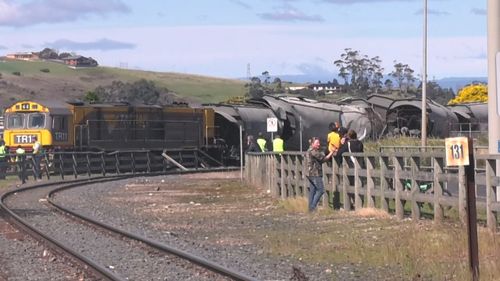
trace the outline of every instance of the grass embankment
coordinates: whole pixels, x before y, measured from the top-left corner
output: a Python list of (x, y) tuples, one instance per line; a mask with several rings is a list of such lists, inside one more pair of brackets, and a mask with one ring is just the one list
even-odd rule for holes
[[(132, 82), (142, 79), (154, 81), (158, 86), (165, 87), (174, 92), (180, 97), (205, 103), (211, 103), (224, 101), (237, 96), (243, 96), (246, 91), (244, 81), (233, 79), (227, 79), (205, 76), (166, 72), (157, 72), (104, 67), (73, 69), (59, 63), (40, 61), (31, 62), (6, 60), (0, 62), (0, 72), (2, 76), (2, 80), (12, 85), (8, 93), (2, 93), (8, 98), (12, 97), (17, 99), (30, 98), (41, 96), (48, 98), (56, 98), (81, 97), (88, 91), (94, 90), (98, 86), (108, 86), (114, 81)], [(12, 73), (19, 72), (19, 76)]]
[[(409, 219), (401, 221), (396, 220), (383, 211), (371, 209), (363, 209), (355, 212), (335, 211), (323, 209), (309, 217), (318, 224), (312, 229), (296, 228), (291, 234), (278, 231), (267, 232), (266, 247), (272, 255), (290, 255), (301, 259), (307, 262), (312, 262), (336, 264), (356, 264), (358, 268), (392, 267), (403, 274), (405, 280), (470, 280), (468, 269), (468, 259), (467, 236), (465, 227), (449, 221), (437, 226), (430, 220), (413, 221)], [(498, 234), (493, 234), (484, 228), (479, 227), (479, 248), (481, 280), (500, 280), (500, 240)], [(281, 212), (290, 213), (305, 213), (307, 209), (307, 200), (302, 198), (285, 200), (279, 203)]]

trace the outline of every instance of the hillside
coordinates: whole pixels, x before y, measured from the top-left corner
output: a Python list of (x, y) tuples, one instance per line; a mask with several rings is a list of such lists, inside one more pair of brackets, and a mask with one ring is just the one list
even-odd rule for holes
[[(244, 95), (245, 90), (243, 81), (185, 74), (143, 71), (104, 67), (77, 69), (72, 69), (57, 63), (41, 61), (33, 62), (0, 60), (0, 107), (4, 107), (16, 100), (25, 99), (60, 99), (67, 100), (73, 98), (80, 98), (88, 91), (93, 90), (98, 86), (106, 86), (117, 80), (125, 82), (132, 82), (142, 79), (153, 80), (157, 86), (165, 87), (174, 92), (181, 99), (196, 102), (217, 102), (226, 100), (231, 97)], [(41, 69), (48, 69), (50, 72), (42, 72)], [(19, 71), (20, 76), (12, 74)]]

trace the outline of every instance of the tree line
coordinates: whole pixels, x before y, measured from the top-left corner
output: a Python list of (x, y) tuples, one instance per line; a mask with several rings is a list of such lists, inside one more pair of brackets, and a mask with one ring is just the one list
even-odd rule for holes
[[(333, 61), (333, 65), (338, 69), (338, 77), (344, 81), (339, 82), (335, 77), (327, 83), (336, 88), (339, 93), (351, 96), (362, 97), (366, 97), (371, 94), (384, 94), (399, 97), (412, 97), (421, 98), (422, 86), (421, 79), (415, 76), (415, 72), (408, 64), (394, 60), (392, 69), (387, 73), (382, 66), (382, 59), (378, 56), (371, 57), (363, 54), (358, 50), (346, 48), (339, 58)], [(267, 94), (276, 94), (285, 93), (281, 79), (275, 78), (271, 83), (269, 72), (265, 70), (260, 77), (252, 77), (246, 85), (248, 90), (247, 95), (250, 97), (260, 97)], [(446, 104), (450, 99), (454, 98), (455, 94), (451, 88), (443, 88), (434, 81), (427, 81), (427, 98), (431, 99), (441, 104)], [(309, 97), (320, 97), (326, 93), (322, 92), (317, 93), (308, 88), (299, 90), (295, 93)]]

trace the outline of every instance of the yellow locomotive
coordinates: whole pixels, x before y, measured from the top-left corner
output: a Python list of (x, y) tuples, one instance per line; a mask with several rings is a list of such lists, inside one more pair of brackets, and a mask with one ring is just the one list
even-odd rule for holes
[(12, 150), (21, 145), (29, 151), (34, 143), (38, 140), (45, 149), (66, 150), (95, 150), (146, 149), (154, 150), (195, 148), (199, 149), (207, 146), (214, 141), (214, 110), (210, 108), (194, 108), (179, 104), (166, 106), (120, 103), (98, 104), (90, 104), (79, 102), (68, 103), (55, 101), (36, 102), (32, 101), (19, 101), (7, 108), (4, 117), (5, 122), (4, 141)]

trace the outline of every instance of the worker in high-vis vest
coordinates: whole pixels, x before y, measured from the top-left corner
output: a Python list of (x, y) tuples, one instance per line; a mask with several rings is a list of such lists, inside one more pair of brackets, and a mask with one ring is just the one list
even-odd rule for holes
[(5, 179), (7, 167), (7, 149), (3, 140), (0, 140), (0, 179)]
[(273, 141), (273, 152), (283, 152), (284, 150), (284, 143), (283, 139), (281, 139), (279, 135), (276, 135), (275, 139)]
[(42, 155), (42, 146), (40, 142), (40, 141), (37, 140), (33, 145), (33, 155), (32, 159), (33, 163), (33, 171), (37, 180), (40, 179), (41, 179), (41, 171), (40, 166)]
[(18, 171), (18, 175), (23, 185), (26, 181), (25, 172), (25, 159), (26, 157), (25, 150), (19, 145), (16, 150), (16, 159)]
[(262, 132), (259, 132), (258, 134), (257, 143), (259, 147), (261, 152), (266, 152), (267, 150), (266, 145), (267, 141), (266, 140), (263, 136)]

